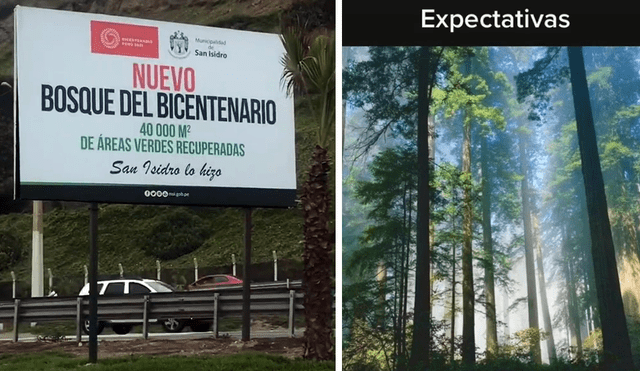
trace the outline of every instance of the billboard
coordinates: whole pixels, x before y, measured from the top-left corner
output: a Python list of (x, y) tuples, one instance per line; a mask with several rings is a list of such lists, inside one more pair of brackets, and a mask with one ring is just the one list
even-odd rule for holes
[(17, 6), (15, 14), (15, 75), (17, 90), (16, 155), (16, 197), (25, 199), (131, 203), (229, 206), (284, 207), (294, 206), (296, 189), (294, 112), (292, 98), (287, 96), (281, 83), (283, 47), (278, 35), (83, 13), (33, 8)]

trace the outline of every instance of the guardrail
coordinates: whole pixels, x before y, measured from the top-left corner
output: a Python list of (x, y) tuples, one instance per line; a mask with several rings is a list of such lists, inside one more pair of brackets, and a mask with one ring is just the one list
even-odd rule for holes
[[(286, 281), (276, 282), (254, 283), (251, 284), (251, 291), (262, 290), (292, 290), (298, 290), (302, 289), (302, 280), (295, 280), (291, 281), (287, 279)], [(243, 285), (241, 284), (234, 284), (232, 285), (222, 285), (218, 286), (213, 290), (218, 292), (227, 291), (242, 291)]]
[[(102, 296), (98, 297), (98, 320), (140, 320), (143, 327), (143, 338), (148, 339), (148, 327), (150, 319), (188, 319), (213, 320), (213, 335), (218, 338), (218, 322), (219, 318), (240, 316), (242, 312), (242, 290), (237, 288), (227, 288), (220, 290), (146, 294), (142, 295)], [(20, 322), (39, 322), (72, 320), (76, 322), (76, 341), (81, 342), (81, 330), (84, 320), (89, 317), (89, 296), (81, 297), (52, 297), (17, 299), (10, 301), (0, 302), (0, 320), (13, 321), (13, 341), (18, 342), (18, 330)], [(269, 288), (263, 287), (257, 290), (252, 287), (250, 309), (252, 313), (269, 314), (288, 314), (288, 335), (294, 337), (294, 314), (303, 310), (303, 294), (280, 284)]]

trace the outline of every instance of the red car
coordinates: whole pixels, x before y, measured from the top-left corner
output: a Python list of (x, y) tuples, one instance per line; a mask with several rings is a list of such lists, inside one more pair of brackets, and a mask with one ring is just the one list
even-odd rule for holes
[(212, 289), (222, 285), (239, 285), (243, 283), (243, 281), (231, 275), (221, 275), (210, 275), (202, 277), (187, 286), (187, 290), (201, 290)]

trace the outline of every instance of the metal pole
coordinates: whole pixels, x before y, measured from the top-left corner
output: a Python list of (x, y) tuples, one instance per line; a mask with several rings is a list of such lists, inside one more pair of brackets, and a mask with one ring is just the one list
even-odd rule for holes
[(289, 328), (289, 337), (293, 338), (295, 335), (294, 321), (295, 309), (295, 290), (290, 290), (289, 293), (289, 320), (288, 324)]
[(161, 264), (160, 260), (156, 260), (157, 274), (157, 280), (160, 281), (161, 279)]
[(90, 286), (89, 301), (89, 321), (90, 325), (89, 342), (89, 363), (97, 363), (98, 348), (97, 335), (98, 320), (97, 311), (97, 301), (98, 297), (97, 286), (98, 260), (98, 203), (92, 202), (89, 207), (90, 213), (90, 248), (89, 281)]
[(83, 323), (82, 312), (82, 297), (79, 296), (77, 299), (76, 312), (76, 340), (80, 345), (82, 337), (81, 336)]
[(20, 299), (14, 299), (14, 316), (13, 321), (14, 319), (13, 326), (13, 342), (18, 342), (19, 330), (19, 317)]
[(213, 330), (214, 338), (218, 338), (218, 317), (219, 297), (219, 293), (214, 293), (214, 307), (213, 326)]
[(244, 242), (245, 246), (243, 273), (243, 301), (242, 324), (242, 341), (250, 341), (250, 275), (251, 253), (251, 242), (252, 220), (252, 208), (245, 208), (245, 238)]
[(149, 306), (150, 296), (145, 294), (144, 298), (143, 311), (143, 337), (146, 341), (148, 339), (148, 335), (149, 313)]

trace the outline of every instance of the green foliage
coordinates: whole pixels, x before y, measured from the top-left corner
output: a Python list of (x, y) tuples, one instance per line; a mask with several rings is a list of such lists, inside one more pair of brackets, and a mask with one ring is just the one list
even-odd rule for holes
[(591, 332), (587, 338), (583, 342), (583, 350), (590, 349), (594, 351), (601, 352), (603, 349), (603, 344), (602, 329), (597, 329)]
[(20, 237), (16, 230), (8, 230), (0, 235), (0, 271), (11, 268), (15, 264), (19, 263), (25, 254), (25, 250)]
[(392, 148), (384, 150), (377, 155), (369, 167), (373, 180), (357, 182), (355, 188), (355, 197), (364, 205), (369, 206), (368, 219), (374, 223), (366, 228), (361, 238), (361, 252), (354, 253), (354, 257), (347, 263), (347, 267), (362, 266), (372, 270), (380, 261), (391, 262), (397, 259), (399, 252), (411, 237), (411, 227), (407, 221), (407, 213), (413, 212), (413, 207), (409, 202), (409, 198), (418, 199), (415, 194), (417, 185), (417, 160), (416, 149), (411, 147), (404, 148)]
[(506, 340), (504, 344), (499, 347), (498, 358), (515, 360), (526, 363), (533, 363), (531, 350), (534, 345), (539, 343), (547, 338), (548, 334), (540, 329), (534, 328), (528, 328), (517, 332)]
[(520, 73), (516, 76), (517, 98), (520, 103), (524, 102), (527, 97), (532, 96), (534, 100), (531, 102), (528, 119), (533, 121), (541, 119), (540, 113), (549, 108), (550, 95), (550, 91), (556, 87), (560, 83), (566, 82), (569, 77), (569, 66), (561, 64), (559, 56), (561, 51), (561, 47), (548, 47), (544, 56), (535, 62), (533, 68)]
[(138, 243), (146, 253), (156, 258), (163, 260), (171, 260), (194, 251), (202, 245), (211, 232), (209, 230), (200, 217), (189, 212), (186, 208), (178, 207), (168, 208), (147, 221), (147, 225), (139, 236)]
[(488, 65), (488, 48), (452, 48), (445, 51), (444, 57), (446, 68), (445, 79), (441, 87), (434, 90), (433, 97), (434, 102), (432, 111), (443, 110), (445, 118), (450, 118), (460, 112), (464, 112), (464, 125), (474, 122), (484, 125), (484, 135), (490, 131), (487, 123), (491, 121), (498, 130), (504, 130), (506, 122), (502, 109), (490, 105), (489, 98), (492, 94), (491, 83), (508, 90), (510, 85), (504, 73), (490, 71), (486, 72)]
[(38, 339), (42, 341), (59, 342), (67, 340), (67, 336), (70, 334), (74, 334), (76, 329), (76, 325), (72, 321), (67, 323), (53, 323), (39, 324), (28, 331), (31, 333), (37, 335)]
[[(244, 242), (244, 211), (233, 208), (196, 208), (115, 204), (100, 206), (98, 226), (99, 266), (100, 274), (114, 274), (118, 272), (118, 262), (123, 265), (127, 274), (152, 270), (156, 268), (154, 248), (158, 247), (159, 255), (167, 244), (169, 252), (184, 252), (181, 256), (163, 261), (163, 266), (173, 268), (193, 268), (193, 258), (197, 256), (199, 267), (231, 264), (231, 253), (241, 262)], [(55, 209), (44, 213), (44, 266), (52, 269), (55, 283), (63, 277), (82, 277), (84, 264), (88, 264), (88, 239), (89, 219), (88, 210), (83, 207), (76, 209)], [(253, 213), (253, 248), (252, 261), (258, 263), (272, 260), (272, 251), (276, 249), (279, 259), (301, 261), (302, 243), (302, 219), (298, 210), (256, 209)], [(9, 270), (15, 270), (18, 280), (27, 281), (30, 274), (30, 264), (27, 252), (31, 240), (32, 214), (0, 215), (0, 236), (15, 236), (24, 250), (21, 260), (0, 272), (0, 281), (10, 281)]]
[(375, 371), (390, 370), (389, 358), (394, 356), (392, 347), (393, 341), (391, 332), (384, 332), (369, 326), (366, 322), (361, 319), (356, 319), (350, 328), (350, 336), (351, 340), (343, 350), (342, 369), (345, 371)]
[(611, 81), (610, 81), (612, 74), (612, 67), (600, 67), (597, 71), (590, 74), (587, 78), (588, 84), (592, 86), (596, 85), (600, 88), (605, 89), (611, 89)]
[(286, 51), (281, 60), (284, 69), (281, 78), (288, 94), (293, 94), (294, 91), (308, 95), (311, 109), (314, 114), (317, 131), (317, 144), (324, 148), (328, 146), (335, 121), (335, 37), (331, 35), (316, 35), (312, 39), (310, 35), (305, 35), (301, 29), (292, 28), (282, 31), (281, 40)]
[[(356, 157), (369, 151), (386, 135), (411, 139), (417, 135), (416, 127), (417, 119), (418, 62), (419, 48), (415, 47), (374, 47), (369, 49), (369, 56), (368, 60), (347, 65), (343, 73), (343, 92), (345, 100), (352, 106), (364, 111), (363, 126), (359, 132), (353, 147)], [(438, 50), (433, 52), (438, 55)]]

